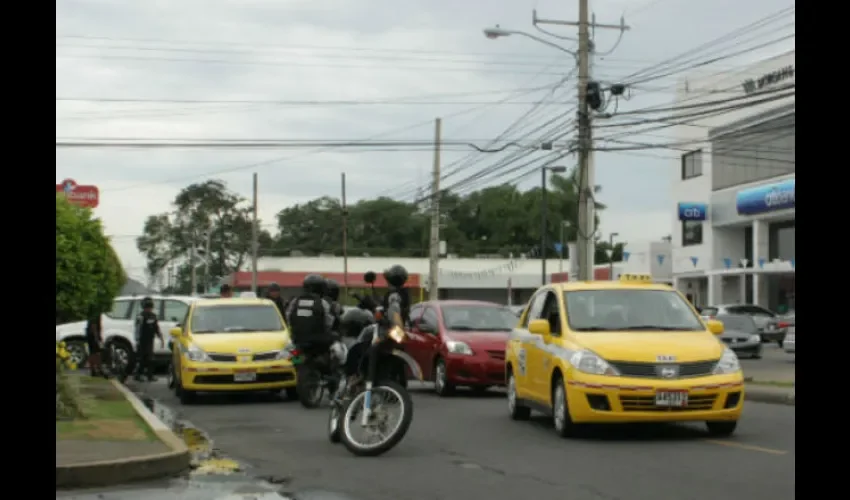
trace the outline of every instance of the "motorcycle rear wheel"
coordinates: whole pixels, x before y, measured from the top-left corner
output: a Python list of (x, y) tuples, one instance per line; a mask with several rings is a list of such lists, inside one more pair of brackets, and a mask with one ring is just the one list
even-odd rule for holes
[(302, 406), (309, 409), (313, 409), (320, 406), (324, 395), (324, 389), (321, 375), (318, 370), (306, 365), (302, 365), (297, 370), (297, 387), (298, 399)]
[(411, 425), (413, 416), (413, 403), (410, 395), (398, 382), (388, 381), (383, 381), (372, 388), (373, 402), (377, 394), (386, 393), (395, 396), (401, 404), (402, 415), (400, 421), (385, 439), (374, 443), (360, 443), (352, 436), (352, 428), (360, 425), (360, 413), (363, 409), (365, 397), (365, 391), (360, 391), (346, 403), (339, 413), (338, 427), (341, 443), (353, 454), (357, 456), (378, 456), (394, 448), (403, 438)]

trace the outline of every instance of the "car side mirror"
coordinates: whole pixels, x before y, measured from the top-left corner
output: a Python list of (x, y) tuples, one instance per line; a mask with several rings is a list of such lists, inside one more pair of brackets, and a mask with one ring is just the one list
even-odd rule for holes
[(181, 336), (183, 331), (181, 327), (174, 327), (176, 328), (172, 328), (169, 332), (170, 336), (174, 338), (177, 338)]
[(722, 321), (714, 319), (708, 319), (706, 322), (709, 331), (714, 334), (719, 335), (723, 334), (725, 329)]
[(548, 320), (542, 319), (536, 319), (529, 322), (528, 328), (529, 332), (535, 334), (543, 336), (547, 336), (551, 335), (550, 325)]

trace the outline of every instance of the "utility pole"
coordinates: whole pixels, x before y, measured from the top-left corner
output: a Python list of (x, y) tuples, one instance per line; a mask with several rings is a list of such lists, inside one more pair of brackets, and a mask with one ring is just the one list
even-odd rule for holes
[(210, 262), (211, 254), (210, 256), (211, 238), (211, 227), (204, 233), (205, 237), (204, 264), (204, 275), (202, 285), (205, 294), (210, 284), (209, 273)]
[(579, 45), (578, 50), (578, 92), (579, 96), (578, 117), (579, 201), (577, 245), (579, 272), (578, 279), (588, 281), (594, 278), (593, 265), (594, 229), (595, 219), (593, 191), (595, 174), (592, 156), (592, 133), (590, 109), (588, 103), (588, 84), (591, 80), (591, 56), (593, 48), (590, 33), (591, 24), (593, 28), (615, 29), (624, 31), (629, 29), (622, 18), (619, 25), (590, 23), (589, 0), (579, 0), (579, 22), (542, 19), (537, 18), (535, 13), (533, 20), (534, 24), (544, 24), (568, 26), (578, 26)]
[(190, 253), (189, 257), (190, 271), (190, 288), (191, 286), (190, 296), (195, 296), (197, 291), (196, 260), (196, 240), (194, 230), (191, 236)]
[(440, 192), (441, 162), (440, 158), (441, 146), (441, 119), (437, 118), (435, 122), (435, 133), (433, 175), (431, 198), (430, 262), (429, 271), (429, 300), (439, 300), (438, 287), (440, 236), (440, 202), (439, 198)]
[(253, 174), (253, 181), (252, 192), (253, 196), (252, 201), (252, 243), (251, 247), (252, 271), (251, 288), (254, 293), (257, 293), (258, 277), (258, 272), (257, 268), (258, 258), (258, 240), (259, 236), (258, 219), (258, 175), (255, 171)]
[(348, 298), (348, 253), (347, 249), (348, 223), (347, 197), (346, 188), (346, 175), (343, 171), (341, 174), (341, 198), (342, 220), (342, 242), (343, 264), (344, 277), (343, 278), (343, 297)]

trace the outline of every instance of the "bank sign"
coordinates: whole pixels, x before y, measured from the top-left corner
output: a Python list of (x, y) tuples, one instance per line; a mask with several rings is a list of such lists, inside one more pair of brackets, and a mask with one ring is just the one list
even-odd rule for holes
[(736, 198), (736, 206), (738, 214), (743, 215), (753, 215), (786, 209), (795, 208), (795, 179), (790, 179), (780, 182), (746, 189), (738, 192)]
[(785, 67), (772, 71), (763, 75), (756, 79), (748, 79), (743, 82), (742, 85), (745, 94), (751, 94), (763, 89), (791, 79), (795, 77), (795, 65), (790, 65)]
[(97, 207), (99, 203), (99, 190), (97, 186), (89, 185), (79, 185), (72, 179), (66, 179), (56, 185), (56, 193), (64, 195), (68, 201), (82, 207), (93, 208)]
[(678, 205), (678, 215), (680, 221), (705, 221), (707, 218), (707, 212), (708, 208), (707, 204), (702, 203), (680, 202)]

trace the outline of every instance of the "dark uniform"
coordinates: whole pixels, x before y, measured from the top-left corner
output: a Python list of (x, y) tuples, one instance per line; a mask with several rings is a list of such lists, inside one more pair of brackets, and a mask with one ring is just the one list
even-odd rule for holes
[(330, 305), (330, 312), (334, 319), (332, 331), (339, 333), (340, 329), (340, 320), (343, 314), (343, 310), (342, 306), (339, 302), (339, 297), (340, 291), (338, 283), (335, 280), (327, 279), (326, 287), (327, 291), (326, 297)]
[(88, 362), (90, 370), (92, 376), (99, 376), (103, 374), (101, 363), (101, 354), (103, 341), (102, 336), (102, 327), (101, 316), (99, 313), (91, 312), (86, 323), (85, 333), (89, 354)]
[(138, 354), (136, 380), (140, 382), (145, 375), (150, 381), (154, 381), (152, 361), (154, 346), (154, 339), (157, 338), (163, 343), (163, 337), (158, 322), (157, 316), (153, 311), (153, 301), (149, 298), (145, 298), (142, 302), (143, 311), (139, 315), (136, 320), (136, 334), (137, 350)]
[(308, 354), (321, 354), (327, 351), (330, 346), (335, 340), (332, 330), (334, 319), (331, 313), (331, 306), (324, 298), (326, 286), (326, 282), (323, 277), (316, 275), (308, 275), (304, 281), (302, 293), (291, 301), (287, 309), (285, 316), (291, 332), (293, 343), (301, 350)]
[(266, 298), (270, 300), (274, 303), (278, 310), (281, 315), (285, 317), (287, 307), (283, 299), (280, 294), (280, 287), (277, 283), (273, 283), (269, 286)]
[(400, 322), (397, 326), (404, 328), (409, 320), (410, 299), (407, 290), (404, 286), (408, 278), (408, 274), (405, 268), (399, 265), (395, 265), (384, 271), (384, 277), (388, 285), (388, 292), (383, 301), (383, 307), (386, 317), (389, 322)]

